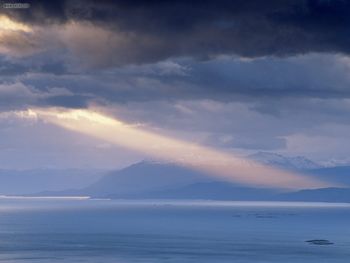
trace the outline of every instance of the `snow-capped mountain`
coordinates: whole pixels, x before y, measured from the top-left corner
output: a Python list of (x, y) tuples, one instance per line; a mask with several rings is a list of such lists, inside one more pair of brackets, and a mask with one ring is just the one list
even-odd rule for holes
[(350, 166), (350, 159), (340, 159), (342, 160), (336, 159), (331, 159), (329, 160), (321, 163), (325, 167), (335, 167)]
[(322, 168), (323, 166), (310, 160), (306, 158), (301, 156), (289, 157), (284, 156), (279, 154), (267, 152), (260, 152), (247, 156), (250, 159), (258, 162), (263, 164), (275, 166), (280, 167), (286, 169), (295, 169), (299, 170), (312, 169)]

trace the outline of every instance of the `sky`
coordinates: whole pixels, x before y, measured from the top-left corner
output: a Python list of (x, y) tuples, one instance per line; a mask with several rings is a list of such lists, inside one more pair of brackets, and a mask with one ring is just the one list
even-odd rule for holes
[(26, 8), (5, 8), (2, 2), (0, 14), (0, 168), (23, 169), (43, 167), (76, 168), (119, 168), (149, 157), (145, 152), (114, 144), (109, 141), (75, 132), (38, 117), (32, 109), (50, 112), (51, 109), (97, 111), (145, 131), (181, 141), (191, 142), (218, 151), (242, 156), (260, 151), (276, 152), (289, 156), (301, 155), (324, 164), (349, 164), (350, 104), (350, 2), (341, 0), (284, 0), (188, 1), (183, 0), (169, 1), (117, 1), (68, 0), (64, 1), (20, 1), (29, 4)]

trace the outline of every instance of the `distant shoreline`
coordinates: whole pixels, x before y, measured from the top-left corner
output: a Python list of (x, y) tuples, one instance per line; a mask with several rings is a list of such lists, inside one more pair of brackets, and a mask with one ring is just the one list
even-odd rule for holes
[(4, 195), (0, 195), (0, 199), (36, 199), (40, 200), (41, 199), (50, 199), (55, 200), (53, 199), (66, 200), (88, 200), (92, 198), (89, 196), (18, 196)]
[(71, 201), (78, 200), (105, 201), (111, 201), (117, 204), (140, 205), (158, 205), (181, 206), (201, 206), (242, 207), (303, 207), (330, 208), (332, 207), (337, 208), (339, 207), (350, 208), (350, 203), (340, 202), (327, 202), (305, 201), (237, 201), (223, 200), (187, 199), (180, 200), (178, 199), (117, 199), (99, 198), (95, 198), (88, 196), (18, 196), (0, 195), (0, 200), (61, 200), (73, 200)]

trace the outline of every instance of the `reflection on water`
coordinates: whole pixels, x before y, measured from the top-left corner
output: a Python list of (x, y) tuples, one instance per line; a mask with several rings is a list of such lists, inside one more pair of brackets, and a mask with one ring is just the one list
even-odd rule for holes
[[(350, 262), (350, 204), (247, 202), (232, 202), (198, 201), (194, 202), (178, 201), (122, 201), (100, 200), (29, 200), (23, 199), (7, 200), (1, 199), (0, 204), (0, 262), (119, 262), (123, 263), (136, 262), (342, 262)], [(331, 244), (323, 246), (308, 242), (308, 240), (329, 240)]]

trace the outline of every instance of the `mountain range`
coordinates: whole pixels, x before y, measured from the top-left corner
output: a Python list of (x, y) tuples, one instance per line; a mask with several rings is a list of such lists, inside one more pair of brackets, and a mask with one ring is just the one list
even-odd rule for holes
[(111, 171), (102, 170), (58, 169), (38, 169), (18, 171), (14, 170), (0, 170), (0, 194), (7, 195), (49, 195), (53, 196), (60, 195), (86, 195), (98, 198), (123, 198), (174, 199), (200, 199), (223, 200), (264, 200), (350, 202), (350, 166), (325, 167), (304, 157), (288, 157), (278, 154), (266, 152), (260, 152), (247, 156), (247, 158), (263, 164), (300, 172), (308, 176), (336, 183), (343, 188), (307, 189), (294, 192), (284, 192), (274, 189), (265, 189), (250, 187), (218, 180), (203, 173), (179, 166), (173, 163), (163, 163), (148, 161), (140, 162), (119, 170)]
[(248, 155), (247, 158), (260, 163), (286, 169), (293, 170), (304, 170), (322, 168), (323, 166), (302, 156), (288, 157), (279, 154), (268, 152), (260, 152), (250, 155)]
[(285, 163), (289, 169), (297, 169), (310, 176), (333, 182), (345, 187), (342, 188), (304, 189), (299, 191), (289, 192), (284, 192), (280, 190), (249, 187), (223, 181), (219, 181), (202, 173), (170, 163), (142, 162), (132, 165), (122, 170), (110, 172), (96, 182), (86, 187), (79, 189), (75, 189), (57, 192), (42, 192), (41, 195), (86, 195), (98, 198), (127, 199), (183, 199), (240, 200), (307, 201), (340, 202), (350, 202), (350, 167), (343, 167), (323, 168), (304, 158), (303, 159), (293, 157), (290, 161), (287, 157), (264, 154), (255, 155), (255, 156), (264, 157), (264, 163), (267, 164), (267, 156), (273, 156), (273, 165), (280, 167)]

